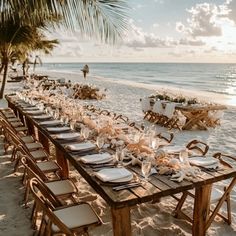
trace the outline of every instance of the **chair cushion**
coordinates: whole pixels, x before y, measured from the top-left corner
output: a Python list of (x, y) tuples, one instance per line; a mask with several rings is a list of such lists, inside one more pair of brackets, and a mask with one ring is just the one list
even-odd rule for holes
[(35, 160), (47, 159), (48, 156), (47, 155), (43, 150), (38, 150), (34, 151), (31, 151), (30, 153)]
[(45, 183), (46, 185), (54, 194), (58, 196), (66, 194), (76, 193), (77, 191), (74, 186), (71, 182), (70, 180), (60, 180), (58, 181), (54, 181), (46, 183)]
[(18, 127), (22, 127), (23, 125), (24, 124), (20, 121), (15, 121), (17, 122), (10, 122), (11, 126), (15, 128)]
[(25, 136), (21, 137), (21, 140), (25, 143), (31, 143), (35, 142), (34, 138), (31, 136)]
[[(83, 203), (85, 204), (82, 204), (65, 208), (64, 209), (54, 210), (54, 214), (70, 229), (78, 228), (79, 227), (88, 225), (93, 224), (99, 223), (100, 222), (98, 218), (94, 212), (89, 204)], [(59, 232), (60, 231), (58, 227), (57, 226), (53, 224), (52, 226), (52, 230), (55, 232)]]
[(18, 132), (23, 131), (27, 131), (29, 129), (27, 127), (23, 126), (19, 127), (17, 127), (14, 129)]
[(17, 121), (21, 122), (21, 120), (17, 117), (13, 117), (15, 118), (10, 118), (6, 120), (9, 122), (17, 122)]
[(27, 143), (25, 144), (28, 149), (31, 150), (42, 148), (43, 148), (42, 144), (37, 142), (33, 142), (35, 143)]
[(60, 169), (60, 167), (53, 161), (47, 161), (43, 162), (39, 162), (35, 164), (41, 169), (41, 171), (45, 172), (50, 171), (54, 171), (55, 169), (55, 171)]

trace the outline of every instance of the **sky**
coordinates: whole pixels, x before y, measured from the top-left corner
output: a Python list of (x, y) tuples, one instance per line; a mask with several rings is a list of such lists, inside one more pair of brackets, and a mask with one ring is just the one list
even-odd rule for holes
[(42, 59), (47, 62), (163, 62), (230, 63), (236, 63), (236, 0), (142, 0), (126, 0), (129, 6), (128, 15), (128, 23), (129, 27), (120, 41), (114, 45), (105, 44), (95, 39), (82, 37), (79, 32), (72, 33), (64, 30), (58, 30), (50, 33), (50, 37), (59, 39), (60, 44), (50, 55)]

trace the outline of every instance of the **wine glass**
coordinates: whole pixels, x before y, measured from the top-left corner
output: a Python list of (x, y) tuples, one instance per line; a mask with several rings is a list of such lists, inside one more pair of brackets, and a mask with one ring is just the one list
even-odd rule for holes
[(70, 129), (72, 130), (76, 130), (76, 120), (73, 120), (73, 118), (70, 122)]
[(143, 180), (148, 181), (148, 178), (151, 172), (151, 169), (152, 165), (151, 161), (147, 159), (146, 161), (146, 159), (142, 161), (142, 165), (141, 169), (142, 173), (145, 178), (145, 179)]
[(188, 165), (189, 165), (188, 156), (188, 154), (187, 150), (184, 150), (180, 151), (179, 155), (179, 159), (181, 163)]
[(83, 140), (87, 140), (90, 134), (90, 132), (88, 128), (87, 127), (83, 127), (82, 129), (81, 127), (81, 136), (85, 139)]
[(118, 164), (118, 166), (123, 166), (123, 161), (125, 154), (123, 149), (121, 149), (117, 148), (115, 154), (115, 159)]
[(97, 135), (96, 144), (99, 149), (101, 149), (104, 145), (105, 141), (103, 136), (99, 135), (98, 137)]

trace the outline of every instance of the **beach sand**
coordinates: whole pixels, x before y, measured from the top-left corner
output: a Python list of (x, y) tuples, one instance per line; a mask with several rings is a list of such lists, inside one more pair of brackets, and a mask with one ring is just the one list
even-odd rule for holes
[[(10, 161), (9, 156), (3, 155), (0, 158), (0, 236), (7, 235), (11, 236), (18, 235), (26, 236), (31, 235), (33, 231), (30, 228), (30, 209), (26, 209), (21, 205), (24, 190), (21, 183), (20, 173), (13, 173), (13, 165)], [(94, 104), (95, 106), (114, 111), (127, 116), (133, 121), (142, 122), (143, 115), (142, 113), (139, 99), (154, 92), (153, 88), (149, 88), (136, 84), (124, 83), (107, 79), (93, 78), (89, 76), (87, 81), (84, 81), (82, 77), (71, 73), (54, 73), (44, 72), (54, 78), (64, 78), (81, 83), (91, 83), (96, 85), (101, 89), (106, 88), (107, 97), (101, 101), (79, 101), (84, 104)], [(134, 236), (143, 235), (149, 236), (166, 235), (170, 236), (179, 235), (191, 235), (191, 225), (184, 220), (173, 218), (172, 213), (176, 205), (176, 201), (169, 197), (160, 199), (162, 200), (158, 203), (153, 204), (149, 203), (140, 205), (131, 209), (132, 230)], [(231, 107), (225, 112), (221, 127), (207, 131), (175, 131), (174, 143), (179, 144), (185, 144), (192, 139), (199, 139), (208, 143), (210, 147), (210, 154), (219, 151), (225, 152), (234, 155), (236, 139), (236, 127), (234, 117), (235, 109)], [(104, 200), (97, 196), (93, 189), (83, 180), (76, 171), (71, 170), (71, 175), (78, 179), (79, 192), (81, 199), (89, 201), (101, 217), (104, 223), (102, 226), (96, 228), (89, 233), (93, 236), (108, 236), (112, 235), (112, 225), (109, 207)], [(236, 235), (236, 188), (231, 192), (232, 224), (230, 227), (219, 218), (216, 218), (207, 232), (207, 235), (223, 235), (230, 236)], [(12, 85), (8, 84), (7, 88), (8, 92), (20, 89), (19, 84)], [(191, 212), (192, 203), (190, 199), (184, 207), (185, 210)], [(180, 92), (184, 95), (184, 90)]]

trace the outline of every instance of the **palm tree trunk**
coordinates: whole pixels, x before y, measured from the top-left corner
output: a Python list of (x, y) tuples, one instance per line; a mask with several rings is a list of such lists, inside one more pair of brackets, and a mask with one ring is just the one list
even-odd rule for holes
[(3, 64), (3, 70), (4, 70), (2, 83), (0, 93), (0, 99), (2, 99), (4, 95), (4, 92), (7, 78), (8, 68), (8, 59), (4, 61)]
[(1, 63), (0, 70), (0, 74), (1, 74), (4, 67), (4, 65), (5, 64)]

